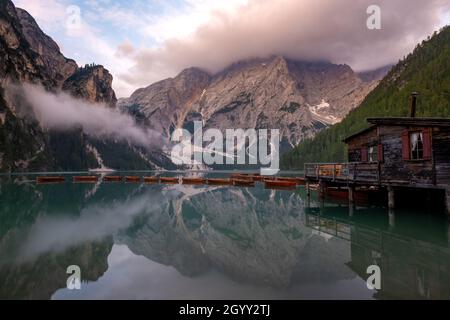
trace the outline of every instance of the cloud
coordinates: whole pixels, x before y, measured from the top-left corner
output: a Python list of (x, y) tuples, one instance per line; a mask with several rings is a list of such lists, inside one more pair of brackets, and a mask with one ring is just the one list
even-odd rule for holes
[(130, 41), (126, 40), (126, 41), (119, 45), (117, 49), (116, 53), (119, 58), (124, 57), (131, 56), (135, 53), (135, 49), (133, 45)]
[[(416, 44), (444, 24), (449, 23), (450, 7), (448, 0), (338, 0), (231, 0), (227, 1), (197, 0), (157, 1), (135, 0), (128, 1), (110, 0), (80, 1), (58, 0), (14, 0), (15, 4), (29, 10), (46, 32), (56, 39), (67, 56), (74, 58), (81, 64), (93, 62), (103, 64), (114, 76), (113, 86), (119, 97), (128, 96), (139, 87), (143, 87), (161, 79), (174, 76), (184, 68), (196, 66), (214, 73), (234, 62), (244, 59), (277, 55), (303, 60), (327, 60), (337, 63), (346, 63), (358, 71), (370, 70), (397, 61), (412, 50)], [(67, 7), (72, 4), (81, 6), (82, 28), (77, 32), (67, 32), (64, 27), (67, 21)], [(368, 30), (366, 26), (367, 7), (375, 3), (381, 7), (382, 30)]]
[[(30, 106), (36, 119), (44, 129), (65, 130), (81, 127), (86, 134), (93, 137), (118, 141), (123, 141), (146, 148), (149, 150), (163, 146), (164, 141), (160, 134), (148, 128), (143, 128), (137, 125), (134, 119), (128, 115), (100, 104), (91, 104), (84, 101), (76, 99), (65, 93), (51, 93), (46, 91), (40, 86), (28, 84), (23, 84), (22, 86), (12, 85), (7, 86), (7, 99), (14, 102), (11, 105)], [(26, 110), (18, 110), (29, 116), (30, 112)]]
[(118, 77), (134, 86), (147, 85), (164, 77), (173, 75), (189, 66), (198, 66), (213, 73), (238, 60), (257, 57), (265, 57), (273, 55), (283, 55), (290, 58), (306, 60), (327, 60), (337, 63), (346, 63), (359, 71), (372, 69), (395, 62), (413, 49), (418, 42), (439, 27), (443, 10), (449, 10), (445, 0), (399, 0), (395, 1), (385, 0), (376, 1), (381, 8), (382, 30), (369, 30), (366, 26), (367, 8), (374, 1), (334, 0), (281, 0), (277, 1), (253, 0), (232, 11), (214, 11), (207, 22), (198, 27), (189, 37), (175, 37), (167, 39), (159, 47), (142, 49), (130, 56), (134, 63), (133, 67)]
[(64, 0), (38, 0), (40, 1), (32, 0), (13, 0), (15, 6), (25, 9), (36, 19), (41, 28), (48, 30), (53, 30), (57, 29), (61, 26), (64, 21), (66, 17), (66, 13), (67, 5)]

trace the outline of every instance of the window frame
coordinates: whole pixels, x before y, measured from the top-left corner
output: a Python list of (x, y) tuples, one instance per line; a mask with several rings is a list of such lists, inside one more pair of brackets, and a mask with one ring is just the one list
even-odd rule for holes
[[(374, 145), (369, 145), (367, 148), (367, 162), (371, 163), (378, 162), (379, 162), (379, 145), (377, 144), (372, 144)], [(372, 159), (373, 155), (377, 156), (376, 157), (376, 159)], [(371, 151), (372, 148), (372, 153)]]
[[(413, 130), (415, 131), (410, 131), (408, 132), (409, 144), (409, 160), (414, 161), (421, 161), (426, 160), (424, 156), (425, 152), (424, 139), (424, 135), (422, 130)], [(415, 150), (413, 144), (413, 140), (412, 138), (414, 135), (418, 135), (417, 144), (417, 146)]]

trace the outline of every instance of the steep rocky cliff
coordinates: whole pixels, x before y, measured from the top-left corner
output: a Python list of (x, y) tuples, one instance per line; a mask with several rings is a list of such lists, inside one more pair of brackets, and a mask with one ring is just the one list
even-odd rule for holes
[(123, 110), (132, 114), (139, 120), (150, 126), (167, 137), (169, 137), (174, 128), (182, 127), (187, 114), (196, 108), (204, 90), (206, 89), (210, 81), (210, 76), (205, 72), (196, 68), (189, 68), (180, 73), (177, 77), (163, 80), (145, 88), (139, 89), (132, 94), (130, 98), (119, 100), (118, 106)]
[(103, 103), (108, 105), (111, 107), (115, 107), (117, 101), (115, 93), (112, 87), (113, 76), (103, 66), (98, 65), (94, 66), (88, 66), (78, 69), (65, 80), (63, 84), (62, 89), (70, 93), (74, 96), (93, 103)]
[(31, 49), (38, 54), (38, 58), (34, 60), (35, 64), (40, 66), (48, 72), (48, 78), (54, 80), (58, 86), (60, 85), (79, 68), (75, 61), (64, 57), (55, 41), (47, 35), (41, 30), (33, 17), (26, 11), (16, 7), (16, 12), (22, 28), (22, 32)]
[(47, 164), (51, 167), (52, 159), (50, 154), (46, 148), (47, 144), (46, 137), (38, 125), (20, 118), (14, 105), (10, 105), (4, 98), (4, 87), (8, 81), (27, 81), (38, 82), (48, 88), (54, 87), (57, 83), (51, 77), (48, 69), (44, 66), (42, 57), (32, 49), (30, 43), (26, 40), (18, 14), (12, 2), (3, 0), (0, 4), (0, 56), (2, 62), (0, 66), (0, 171), (20, 170), (33, 166), (46, 169)]

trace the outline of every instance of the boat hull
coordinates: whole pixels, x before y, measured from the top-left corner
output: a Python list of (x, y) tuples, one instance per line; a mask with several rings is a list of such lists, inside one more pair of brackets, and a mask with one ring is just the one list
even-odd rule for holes
[(78, 183), (97, 183), (99, 181), (99, 177), (97, 176), (74, 176), (73, 178), (73, 182)]
[(206, 179), (202, 178), (182, 178), (182, 184), (191, 185), (199, 185), (204, 184), (206, 183)]
[(177, 178), (173, 178), (167, 177), (165, 178), (160, 178), (160, 183), (165, 184), (177, 184), (179, 183), (179, 179)]
[(141, 177), (135, 176), (126, 176), (125, 178), (125, 182), (130, 183), (140, 183), (141, 181)]
[(154, 183), (159, 183), (159, 177), (145, 177), (143, 179), (145, 184), (146, 183), (151, 184)]
[(36, 182), (39, 184), (50, 184), (59, 183), (63, 183), (66, 181), (65, 177), (59, 176), (55, 176), (53, 177), (38, 177), (36, 178)]

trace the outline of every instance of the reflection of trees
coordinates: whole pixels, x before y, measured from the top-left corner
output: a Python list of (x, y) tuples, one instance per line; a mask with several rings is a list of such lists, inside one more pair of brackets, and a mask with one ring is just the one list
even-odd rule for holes
[(62, 253), (57, 254), (53, 253), (46, 253), (41, 255), (34, 260), (30, 260), (25, 262), (4, 264), (0, 265), (0, 299), (49, 299), (56, 290), (66, 287), (66, 281), (68, 277), (66, 270), (69, 265), (78, 265), (81, 269), (81, 273), (82, 281), (95, 281), (103, 275), (108, 268), (107, 258), (112, 248), (113, 243), (112, 236), (100, 241), (87, 242), (75, 247), (70, 248)]
[(78, 218), (83, 208), (104, 203), (109, 203), (113, 200), (121, 202), (136, 193), (136, 187), (125, 186), (129, 189), (125, 194), (116, 188), (112, 188), (100, 190), (90, 198), (86, 197), (87, 192), (92, 189), (93, 185), (45, 185), (39, 186), (27, 183), (20, 184), (4, 183), (0, 190), (0, 246), (0, 299), (49, 299), (57, 289), (66, 287), (67, 274), (66, 270), (69, 265), (78, 265), (81, 269), (82, 281), (95, 281), (108, 269), (107, 258), (112, 248), (113, 238), (110, 234), (97, 239), (73, 243), (64, 250), (57, 252), (50, 249), (25, 258), (20, 256), (19, 250), (28, 239), (30, 231), (36, 224), (44, 219)]
[[(381, 270), (381, 290), (375, 293), (374, 297), (380, 299), (450, 299), (450, 250), (446, 230), (441, 226), (446, 226), (446, 222), (429, 216), (413, 216), (409, 215), (403, 221), (400, 213), (396, 219), (395, 229), (387, 224), (387, 219), (384, 219), (384, 224), (379, 221), (377, 229), (373, 227), (373, 222), (369, 220), (371, 216), (369, 210), (359, 210), (355, 212), (353, 219), (349, 220), (344, 212), (340, 212), (336, 208), (320, 211), (316, 210), (306, 214), (306, 224), (312, 228), (331, 235), (345, 239), (351, 243), (351, 261), (347, 265), (363, 279), (368, 277), (366, 270), (369, 265), (377, 264)], [(423, 230), (417, 230), (418, 226)]]

